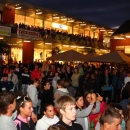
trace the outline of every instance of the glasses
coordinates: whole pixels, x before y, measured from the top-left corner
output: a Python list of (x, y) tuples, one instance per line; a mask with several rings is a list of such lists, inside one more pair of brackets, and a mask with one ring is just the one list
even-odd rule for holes
[(24, 95), (23, 100), (20, 105), (21, 107), (24, 103), (25, 102), (29, 100), (31, 99), (27, 96), (25, 96)]

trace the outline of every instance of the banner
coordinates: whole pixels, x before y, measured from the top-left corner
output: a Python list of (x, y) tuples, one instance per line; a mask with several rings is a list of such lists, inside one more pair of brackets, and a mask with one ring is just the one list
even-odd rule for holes
[(39, 40), (39, 32), (28, 30), (23, 29), (19, 28), (18, 27), (17, 33), (17, 37), (20, 38), (34, 40)]
[(11, 27), (4, 26), (0, 26), (0, 35), (5, 36), (11, 36)]

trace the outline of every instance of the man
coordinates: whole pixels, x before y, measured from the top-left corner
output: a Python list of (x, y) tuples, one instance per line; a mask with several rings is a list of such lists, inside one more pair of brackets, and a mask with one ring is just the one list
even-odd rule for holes
[(18, 85), (18, 78), (16, 74), (14, 72), (15, 68), (13, 67), (11, 67), (10, 70), (10, 74), (8, 74), (8, 79), (12, 81), (14, 85), (14, 86), (13, 90), (17, 92), (19, 90)]
[(107, 109), (102, 115), (99, 121), (100, 123), (100, 127), (101, 129), (99, 130), (121, 130), (121, 125), (120, 127), (121, 121), (121, 115), (114, 109)]
[(0, 130), (17, 130), (17, 128), (16, 128), (12, 119), (12, 114), (15, 109), (16, 105), (16, 98), (13, 92), (9, 91), (3, 91), (1, 92), (0, 93)]
[(76, 107), (74, 98), (73, 98), (70, 96), (65, 95), (63, 96), (62, 96), (58, 99), (56, 103), (56, 107), (60, 117), (60, 120), (57, 124), (63, 125), (67, 130), (83, 130), (82, 126), (80, 124), (76, 123), (74, 123), (74, 122), (76, 118), (76, 110), (75, 106)]
[(4, 73), (2, 76), (2, 78), (0, 82), (0, 88), (2, 91), (7, 90), (12, 91), (14, 86), (14, 85), (12, 81), (8, 81), (8, 74)]

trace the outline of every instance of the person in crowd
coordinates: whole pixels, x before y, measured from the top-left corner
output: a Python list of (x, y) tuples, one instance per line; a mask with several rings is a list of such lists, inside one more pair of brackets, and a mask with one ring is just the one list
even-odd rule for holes
[(41, 87), (47, 79), (45, 72), (42, 71), (41, 74), (39, 81), (40, 80)]
[(62, 72), (59, 66), (56, 68), (56, 69), (60, 78), (62, 78)]
[(55, 77), (53, 77), (52, 82), (53, 90), (54, 94), (57, 88), (57, 81), (60, 80), (59, 73), (57, 72), (55, 72)]
[(62, 125), (68, 130), (73, 130), (71, 129), (76, 130), (83, 130), (82, 126), (79, 124), (74, 122), (76, 118), (76, 111), (75, 106), (76, 108), (75, 99), (72, 97), (67, 95), (63, 95), (65, 96), (62, 96), (57, 100), (56, 105), (57, 110), (59, 114), (60, 120), (57, 124), (58, 126), (58, 124)]
[(67, 130), (65, 127), (59, 124), (53, 124), (55, 125), (51, 125), (47, 130)]
[[(100, 102), (98, 101), (96, 102), (96, 98), (95, 94), (91, 94), (91, 101), (89, 105), (84, 110), (83, 106), (84, 108), (84, 100), (82, 95), (81, 94), (77, 94), (74, 96), (76, 103), (76, 109), (77, 107), (76, 112), (76, 121), (81, 124), (84, 130), (90, 130), (90, 125), (88, 117), (90, 113), (95, 114), (99, 112), (100, 108)], [(94, 105), (95, 101), (96, 103), (96, 106), (93, 110)]]
[(38, 68), (38, 65), (35, 65), (34, 69), (31, 73), (31, 80), (33, 80), (35, 78), (40, 79), (41, 72)]
[(125, 86), (122, 91), (121, 95), (122, 97), (122, 101), (124, 99), (128, 99), (130, 96), (130, 82), (127, 82)]
[(31, 97), (25, 96), (22, 97), (18, 99), (17, 98), (17, 103), (16, 107), (18, 114), (18, 115), (14, 121), (15, 124), (17, 128), (17, 130), (35, 130), (35, 125), (31, 117), (33, 110), (33, 104), (31, 99), (29, 98)]
[(130, 102), (127, 104), (125, 116), (124, 118), (126, 122), (126, 130), (129, 130), (130, 128)]
[(79, 91), (79, 81), (80, 73), (79, 75), (78, 70), (79, 69), (75, 68), (73, 73), (71, 77), (72, 82), (72, 86), (77, 90), (75, 91)]
[(61, 79), (57, 81), (57, 89), (54, 94), (54, 101), (55, 103), (57, 99), (64, 95), (69, 95), (69, 93), (67, 89), (67, 87), (66, 89), (64, 85), (64, 81), (65, 80)]
[(21, 74), (22, 78), (21, 76), (22, 80), (22, 91), (23, 95), (26, 95), (27, 93), (27, 88), (30, 81), (30, 75), (27, 68), (24, 68), (24, 72)]
[[(102, 97), (98, 94), (95, 94), (97, 101), (101, 102), (100, 103), (100, 109), (98, 113), (96, 114), (90, 113), (89, 118), (90, 124), (92, 124), (93, 122), (94, 126), (95, 127), (100, 117), (105, 110), (107, 106), (105, 102), (104, 102)], [(85, 102), (85, 106), (88, 107), (88, 106), (91, 102), (92, 98), (92, 92), (90, 91), (86, 91), (84, 95)], [(96, 106), (96, 103), (95, 101), (93, 108), (93, 110)]]
[(9, 66), (7, 63), (6, 66), (3, 71), (3, 75), (4, 73), (9, 74), (10, 73)]
[(12, 114), (16, 107), (16, 98), (14, 93), (10, 91), (4, 91), (0, 92), (0, 130), (17, 130), (17, 128), (16, 128), (12, 119)]
[(116, 102), (119, 102), (120, 100), (120, 96), (121, 90), (124, 84), (124, 77), (120, 72), (118, 69), (114, 69), (114, 72), (112, 76), (112, 84), (114, 91), (114, 97), (113, 98), (115, 99), (112, 99)]
[(69, 95), (73, 97), (76, 93), (76, 92), (75, 88), (71, 85), (71, 81), (68, 79), (64, 79), (64, 87), (67, 88), (67, 89), (69, 93)]
[(49, 80), (45, 80), (47, 81), (44, 81), (43, 86), (41, 87), (43, 87), (41, 91), (42, 91), (41, 94), (41, 112), (43, 112), (43, 108), (45, 104), (50, 103), (51, 104), (55, 104), (53, 102), (54, 98), (53, 89), (50, 84)]
[(13, 91), (14, 85), (12, 81), (8, 80), (8, 74), (4, 73), (2, 76), (2, 78), (0, 82), (0, 90), (2, 91), (6, 90)]
[(8, 79), (12, 81), (14, 85), (14, 88), (13, 88), (15, 92), (18, 92), (19, 88), (18, 83), (18, 77), (14, 72), (15, 68), (13, 67), (10, 68), (10, 73), (8, 75)]
[(102, 115), (101, 116), (99, 121), (101, 126), (100, 125), (100, 130), (121, 130), (121, 124), (120, 126), (121, 122), (121, 116), (116, 110), (111, 108), (112, 109), (106, 109)]
[(130, 69), (127, 73), (126, 77), (124, 79), (124, 85), (125, 83), (124, 87), (127, 83), (128, 82), (130, 82)]
[(98, 88), (99, 90), (98, 86), (98, 82), (96, 78), (96, 75), (95, 74), (91, 74), (90, 78), (86, 84), (84, 84), (84, 87), (86, 91), (93, 91), (94, 93), (98, 93)]
[[(104, 72), (101, 78), (101, 85), (103, 89), (104, 87), (105, 90), (102, 89), (103, 97), (103, 99), (107, 102), (111, 102), (112, 96), (112, 86), (111, 88), (110, 85), (111, 86), (111, 76), (108, 69), (106, 67), (104, 71)], [(110, 88), (110, 90), (107, 89), (107, 87), (108, 89), (110, 86)]]
[(43, 110), (43, 114), (44, 114), (42, 118), (38, 120), (36, 126), (36, 130), (47, 130), (50, 125), (56, 124), (59, 120), (59, 118), (55, 115), (54, 110), (54, 106), (52, 104), (48, 103), (46, 104), (44, 104)]
[(71, 80), (72, 74), (71, 69), (70, 71), (70, 66), (67, 66), (66, 69), (65, 76), (67, 77), (64, 77), (68, 79)]
[(38, 93), (37, 88), (39, 85), (39, 80), (38, 79), (34, 79), (34, 81), (33, 79), (31, 85), (29, 85), (27, 91), (27, 95), (31, 98), (33, 105), (33, 110), (36, 115), (37, 115), (38, 99)]
[(53, 73), (54, 76), (56, 70), (55, 69), (55, 65), (53, 64), (50, 65), (50, 70), (49, 71)]

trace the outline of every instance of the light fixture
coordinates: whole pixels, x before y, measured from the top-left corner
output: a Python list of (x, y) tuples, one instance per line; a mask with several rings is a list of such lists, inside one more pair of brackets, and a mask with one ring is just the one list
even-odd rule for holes
[(63, 21), (68, 19), (64, 16), (61, 16), (61, 19), (59, 20)]
[(25, 40), (23, 41), (25, 42), (29, 42), (31, 41)]
[(42, 14), (42, 11), (39, 9), (37, 9), (36, 12), (36, 14)]
[(16, 4), (15, 7), (15, 9), (21, 9), (22, 7), (18, 4)]
[(122, 37), (114, 37), (114, 39), (125, 39)]
[(52, 45), (52, 43), (44, 43), (47, 45)]
[(71, 18), (68, 18), (68, 22), (73, 22), (75, 21)]
[(21, 43), (23, 41), (17, 41), (19, 42), (15, 42), (17, 43)]
[(100, 29), (100, 31), (107, 31), (104, 29)]
[(130, 38), (130, 35), (128, 36), (128, 35), (124, 37), (129, 38)]
[(52, 18), (54, 19), (58, 19), (59, 18), (58, 14), (53, 14)]
[(76, 48), (78, 46), (71, 46), (72, 48)]
[(81, 21), (80, 26), (86, 26), (86, 23), (82, 22)]
[(69, 45), (62, 45), (65, 47), (69, 47)]
[(2, 37), (0, 37), (0, 39), (5, 39)]

